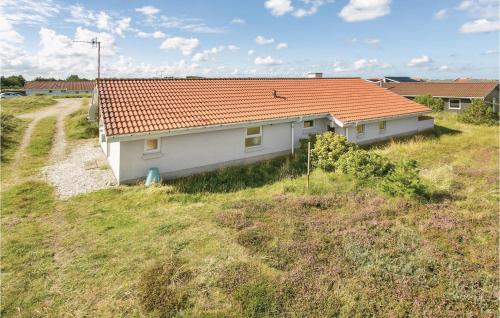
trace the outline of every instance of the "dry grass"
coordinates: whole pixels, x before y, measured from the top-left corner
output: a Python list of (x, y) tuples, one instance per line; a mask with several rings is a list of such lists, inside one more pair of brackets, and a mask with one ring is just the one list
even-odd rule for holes
[[(240, 190), (199, 192), (189, 183), (149, 188), (135, 187), (120, 187), (83, 195), (64, 201), (53, 201), (50, 188), (42, 183), (31, 183), (4, 190), (2, 204), (2, 316), (58, 316), (66, 314), (81, 316), (273, 317), (351, 317), (355, 316), (492, 317), (497, 315), (498, 267), (498, 128), (471, 126), (457, 123), (451, 115), (439, 115), (437, 122), (443, 128), (434, 133), (376, 146), (371, 150), (394, 159), (413, 158), (421, 163), (422, 175), (432, 192), (432, 202), (424, 203), (401, 198), (388, 197), (378, 191), (376, 185), (360, 184), (348, 176), (317, 172), (312, 173), (310, 194), (306, 190), (304, 177), (262, 182)], [(212, 181), (208, 175), (197, 180)], [(231, 179), (218, 174), (218, 180)]]

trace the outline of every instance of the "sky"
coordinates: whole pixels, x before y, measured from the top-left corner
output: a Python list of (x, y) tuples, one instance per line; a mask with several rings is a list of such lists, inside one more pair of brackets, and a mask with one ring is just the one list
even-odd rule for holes
[(411, 76), (424, 78), (449, 79), (461, 77), (484, 78), (499, 78), (499, 51), (500, 9), (498, 0), (235, 0), (131, 0), (85, 1), (43, 0), (0, 0), (0, 73), (4, 75), (23, 74), (28, 80), (38, 76), (62, 78), (75, 74), (89, 78), (96, 78), (97, 50), (92, 45), (73, 41), (89, 41), (96, 37), (101, 43), (101, 77), (155, 77), (192, 75), (211, 77), (303, 77), (309, 72), (323, 72), (324, 76), (351, 77)]

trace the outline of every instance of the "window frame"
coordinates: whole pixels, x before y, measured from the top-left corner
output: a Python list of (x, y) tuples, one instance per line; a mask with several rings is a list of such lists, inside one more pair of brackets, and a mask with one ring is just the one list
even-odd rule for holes
[[(454, 110), (460, 110), (461, 108), (461, 99), (449, 99), (449, 103), (448, 108)], [(458, 108), (456, 107), (451, 107), (451, 102), (453, 101), (458, 101)]]
[[(311, 129), (315, 128), (315, 121), (313, 120), (304, 120), (303, 123), (303, 129)], [(305, 123), (307, 122), (311, 122), (312, 124), (311, 126), (307, 127), (305, 127)]]
[[(387, 125), (387, 121), (385, 120), (381, 121), (379, 123), (378, 129), (379, 127), (379, 131), (383, 132), (386, 131)], [(383, 123), (383, 128), (381, 128), (381, 126)]]
[[(359, 136), (363, 136), (365, 133), (365, 128), (366, 130), (365, 124), (358, 124), (360, 125), (356, 125), (356, 129), (358, 137)], [(362, 132), (359, 131), (358, 127), (362, 127)]]
[[(144, 154), (148, 154), (159, 153), (161, 150), (161, 138), (145, 138), (144, 141), (144, 146), (143, 152)], [(155, 149), (149, 150), (147, 147), (147, 141), (150, 140), (157, 140), (157, 148)]]
[[(244, 145), (245, 149), (250, 149), (260, 147), (262, 147), (263, 141), (263, 126), (253, 126), (251, 127), (247, 127), (245, 128), (245, 132)], [(251, 146), (247, 146), (246, 144), (246, 140), (250, 138), (257, 138), (255, 137), (260, 137), (260, 144)], [(253, 134), (249, 135), (247, 130), (252, 128), (259, 128), (259, 133), (257, 134)]]

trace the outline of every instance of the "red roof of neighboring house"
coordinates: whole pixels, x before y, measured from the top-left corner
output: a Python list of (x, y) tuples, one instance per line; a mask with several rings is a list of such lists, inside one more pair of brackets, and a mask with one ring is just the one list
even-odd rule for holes
[(441, 97), (472, 97), (485, 98), (498, 84), (498, 82), (482, 82), (480, 83), (476, 82), (472, 83), (454, 82), (418, 82), (416, 83), (384, 83), (383, 87), (388, 89), (398, 94), (405, 96), (431, 95)]
[(95, 86), (95, 81), (29, 81), (24, 84), (24, 89), (39, 89), (60, 90), (92, 90)]
[[(349, 122), (427, 112), (428, 108), (393, 93), (374, 84), (358, 78), (334, 78), (294, 79), (290, 78), (274, 79), (99, 79), (98, 84), (100, 110), (108, 136), (149, 132), (253, 121), (258, 121), (309, 115), (330, 114), (342, 122)], [(276, 98), (272, 95), (276, 89)]]

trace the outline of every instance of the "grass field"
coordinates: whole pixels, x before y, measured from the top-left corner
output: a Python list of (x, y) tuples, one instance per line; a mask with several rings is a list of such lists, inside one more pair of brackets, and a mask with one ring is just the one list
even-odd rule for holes
[[(306, 194), (305, 177), (288, 178), (278, 181), (272, 176), (280, 173), (269, 162), (265, 168), (254, 167), (253, 175), (260, 174), (262, 182), (249, 182), (241, 186), (217, 186), (221, 181), (238, 179), (238, 175), (218, 174), (192, 178), (157, 187), (119, 187), (78, 196), (64, 201), (56, 200), (51, 187), (42, 182), (25, 182), (2, 191), (2, 316), (143, 316), (214, 317), (397, 317), (401, 316), (420, 317), (495, 317), (498, 312), (498, 166), (498, 127), (480, 127), (458, 123), (452, 114), (437, 115), (436, 132), (374, 146), (369, 149), (394, 159), (407, 158), (417, 159), (422, 167), (421, 174), (433, 193), (430, 203), (385, 196), (373, 186), (344, 175), (314, 171), (311, 177), (311, 191)], [(242, 174), (243, 169), (224, 172)]]
[(56, 102), (53, 96), (45, 95), (39, 96), (26, 96), (8, 99), (2, 99), (1, 103), (2, 107), (2, 112), (15, 115), (32, 112), (36, 111), (45, 107), (55, 105)]
[(29, 143), (26, 150), (26, 154), (21, 163), (21, 166), (15, 168), (21, 170), (23, 176), (33, 176), (43, 165), (47, 163), (50, 151), (52, 147), (56, 130), (57, 117), (47, 117), (40, 120), (35, 126)]
[(69, 140), (73, 141), (77, 140), (84, 139), (94, 138), (98, 136), (98, 127), (97, 123), (92, 123), (87, 119), (88, 113), (88, 99), (82, 99), (82, 107), (65, 118), (65, 128), (66, 136)]

